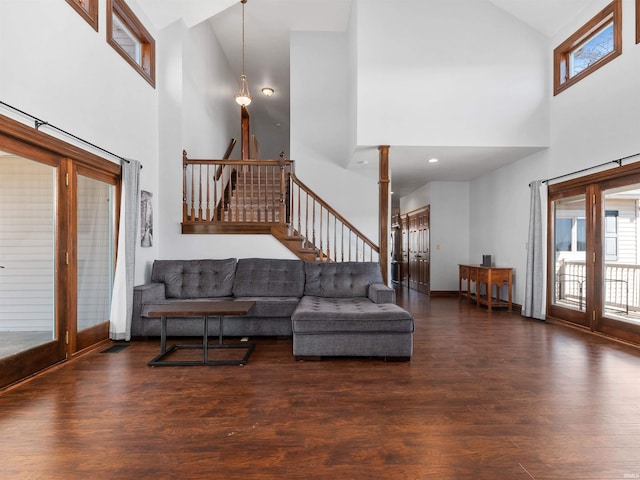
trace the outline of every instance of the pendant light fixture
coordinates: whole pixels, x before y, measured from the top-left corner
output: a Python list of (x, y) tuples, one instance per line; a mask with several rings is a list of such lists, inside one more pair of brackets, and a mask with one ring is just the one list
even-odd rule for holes
[(242, 5), (242, 73), (240, 77), (240, 88), (239, 92), (235, 95), (235, 99), (238, 104), (242, 106), (247, 106), (251, 103), (252, 99), (251, 94), (250, 96), (247, 80), (245, 73), (245, 5), (248, 0), (240, 0)]

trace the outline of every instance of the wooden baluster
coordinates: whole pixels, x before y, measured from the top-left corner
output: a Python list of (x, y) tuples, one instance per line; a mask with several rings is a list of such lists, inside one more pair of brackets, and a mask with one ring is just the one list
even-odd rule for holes
[(330, 216), (329, 218), (330, 213), (328, 209), (327, 210), (327, 239), (326, 243), (327, 247), (327, 259), (329, 262), (331, 258), (331, 254), (330, 233)]
[(191, 217), (192, 222), (195, 218), (195, 204), (194, 181), (195, 177), (194, 172), (194, 166), (192, 163), (191, 174), (191, 203), (190, 207)]
[(183, 151), (183, 222), (186, 222), (188, 219), (187, 194), (187, 166), (186, 151)]
[(312, 245), (315, 250), (316, 247), (316, 201), (314, 196), (313, 200), (312, 213)]
[(242, 210), (242, 221), (246, 223), (247, 209), (247, 201), (246, 196), (247, 188), (246, 183), (247, 177), (246, 170), (246, 166), (242, 166), (242, 194), (243, 202), (242, 200), (243, 205)]
[[(268, 197), (273, 195), (273, 190), (272, 186), (273, 181), (274, 173), (273, 167), (269, 167), (265, 167), (265, 191), (264, 195), (265, 209), (265, 217), (268, 221), (275, 222), (275, 215), (274, 210), (271, 205)], [(269, 179), (271, 176), (271, 182)], [(268, 174), (271, 173), (271, 175)]]
[(220, 207), (222, 199), (218, 197), (218, 181), (215, 175), (212, 180), (213, 182), (213, 190), (214, 206), (214, 210), (213, 215), (214, 216), (210, 217), (212, 221), (217, 220), (219, 220), (218, 213), (220, 211)]
[(254, 167), (250, 165), (249, 170), (249, 189), (248, 187), (249, 193), (249, 221), (254, 222), (254, 204), (253, 206), (254, 198)]
[(345, 249), (344, 240), (345, 237), (344, 232), (344, 223), (341, 222), (341, 261), (344, 262), (344, 253)]
[(279, 160), (280, 183), (279, 192), (279, 197), (278, 220), (277, 220), (279, 224), (283, 225), (286, 223), (285, 200), (286, 202), (286, 164), (284, 154), (281, 154)]
[(207, 164), (206, 169), (206, 187), (207, 185), (206, 193), (206, 216), (205, 214), (206, 221), (210, 221), (211, 219), (210, 198), (210, 191), (209, 172), (210, 168), (209, 164)]
[(320, 242), (319, 240), (320, 261), (322, 262), (324, 261), (323, 242), (323, 207), (321, 203), (320, 207), (319, 216), (320, 221), (319, 222), (319, 236)]
[(308, 243), (309, 233), (309, 192), (306, 193), (304, 200), (304, 244)]
[[(262, 181), (262, 176), (261, 174), (262, 170), (261, 166), (256, 166), (258, 167), (253, 167), (257, 169), (258, 186), (257, 199), (257, 218), (258, 222), (262, 222), (262, 211), (261, 200), (262, 184), (261, 179)], [(266, 222), (266, 217), (265, 220)]]
[[(239, 220), (239, 199), (240, 195), (239, 190), (240, 185), (239, 178), (240, 172), (239, 174), (239, 169), (236, 169), (235, 172), (236, 177), (235, 178), (235, 199), (236, 197), (235, 206), (235, 221), (238, 222)], [(230, 193), (231, 198), (233, 195), (233, 187), (232, 187)], [(230, 221), (234, 221), (233, 217)]]
[(301, 226), (301, 210), (300, 212), (301, 206), (301, 189), (299, 186), (298, 191), (298, 214), (297, 216), (298, 220), (297, 225), (298, 223), (298, 234), (301, 234), (302, 231)]
[(334, 243), (333, 241), (334, 247), (334, 261), (337, 261), (337, 217), (334, 216)]
[(199, 172), (198, 193), (199, 202), (198, 215), (198, 220), (201, 221), (203, 220), (203, 212), (202, 205), (203, 201), (202, 192), (203, 188), (202, 187), (202, 164), (200, 164), (199, 167)]

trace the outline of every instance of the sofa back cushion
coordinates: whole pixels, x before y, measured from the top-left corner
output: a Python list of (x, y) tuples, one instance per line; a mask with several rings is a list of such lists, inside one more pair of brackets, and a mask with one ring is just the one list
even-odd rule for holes
[(306, 277), (304, 295), (323, 297), (367, 297), (369, 284), (383, 283), (380, 265), (374, 262), (347, 262), (319, 263), (305, 262), (305, 273)]
[(156, 260), (153, 266), (151, 280), (155, 282), (161, 282), (165, 284), (165, 294), (166, 298), (184, 299), (189, 298), (206, 298), (231, 296), (235, 273), (236, 261), (235, 257), (227, 259), (179, 260)]
[(304, 264), (301, 260), (289, 259), (246, 258), (238, 260), (233, 290), (233, 295), (237, 297), (259, 296), (268, 297), (284, 296), (291, 297), (299, 297), (303, 296), (305, 279)]

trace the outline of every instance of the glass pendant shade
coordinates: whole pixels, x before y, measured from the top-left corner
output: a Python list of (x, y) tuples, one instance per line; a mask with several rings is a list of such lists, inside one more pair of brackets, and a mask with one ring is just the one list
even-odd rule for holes
[(242, 106), (247, 106), (252, 102), (252, 98), (249, 92), (246, 76), (243, 73), (240, 78), (240, 91), (235, 95), (235, 99), (238, 104)]

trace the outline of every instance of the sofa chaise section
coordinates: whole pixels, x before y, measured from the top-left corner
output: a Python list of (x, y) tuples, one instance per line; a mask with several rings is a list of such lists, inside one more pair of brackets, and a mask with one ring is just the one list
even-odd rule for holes
[(293, 352), (296, 357), (350, 356), (374, 356), (400, 360), (409, 360), (412, 354), (414, 322), (411, 314), (395, 304), (395, 291), (383, 283), (379, 265), (375, 263), (350, 262), (319, 264), (306, 262), (305, 267), (306, 280), (304, 295), (292, 317), (293, 343)]

